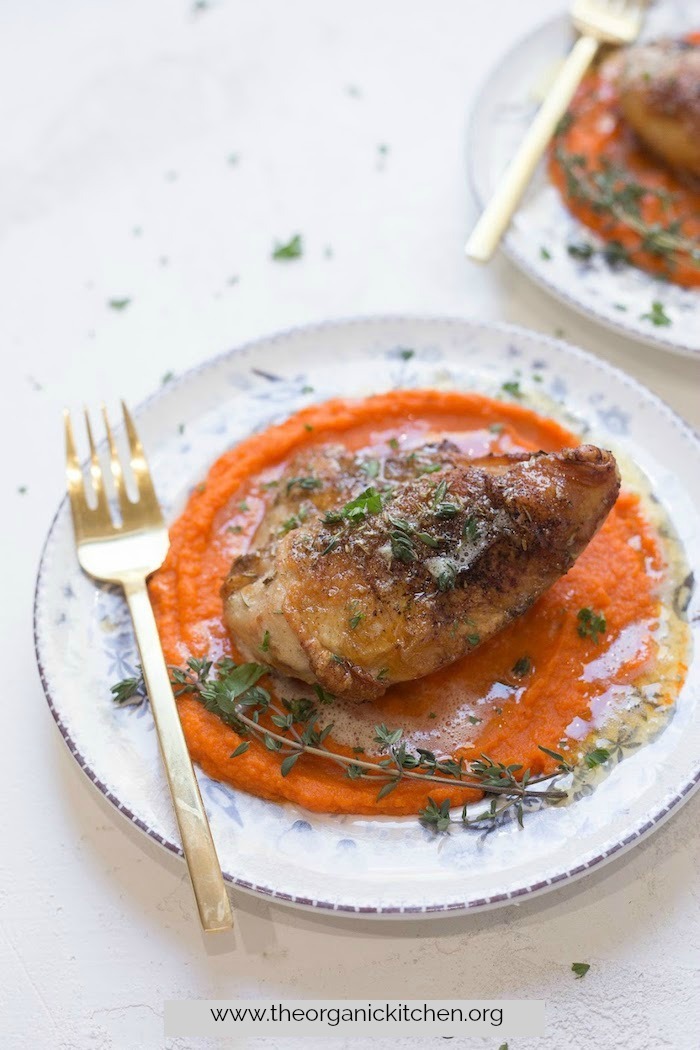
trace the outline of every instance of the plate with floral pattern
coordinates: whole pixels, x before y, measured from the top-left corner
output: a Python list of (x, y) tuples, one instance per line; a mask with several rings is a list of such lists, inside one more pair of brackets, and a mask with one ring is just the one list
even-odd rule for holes
[[(603, 250), (605, 243), (567, 210), (555, 186), (549, 181), (544, 162), (539, 167), (501, 245), (513, 262), (546, 290), (576, 310), (618, 332), (656, 347), (700, 357), (700, 289), (684, 288), (625, 263)], [(473, 109), (468, 142), (468, 161), (471, 186), (480, 208), (488, 201), (500, 175), (523, 136), (538, 107), (544, 83), (573, 44), (573, 32), (569, 16), (560, 16), (542, 25), (515, 45), (488, 75)], [(697, 10), (689, 0), (650, 5), (642, 38), (649, 41), (664, 36), (677, 36), (697, 28)]]
[[(333, 322), (297, 329), (256, 341), (212, 360), (167, 384), (137, 410), (136, 416), (165, 513), (171, 521), (213, 461), (226, 449), (311, 403), (407, 388), (454, 389), (510, 398), (551, 416), (632, 464), (673, 526), (689, 570), (700, 567), (700, 442), (692, 430), (649, 391), (605, 362), (562, 342), (512, 327), (441, 318), (386, 317)], [(415, 818), (312, 814), (296, 805), (272, 803), (198, 774), (225, 876), (234, 887), (285, 903), (347, 915), (418, 916), (453, 913), (505, 904), (571, 881), (616, 856), (653, 830), (691, 794), (700, 779), (700, 683), (697, 636), (700, 626), (700, 605), (688, 574), (674, 598), (696, 637), (687, 677), (671, 716), (653, 739), (617, 741), (606, 776), (580, 785), (573, 802), (527, 813), (523, 828), (510, 819), (485, 834), (461, 826), (441, 835)], [(67, 746), (90, 780), (127, 819), (174, 854), (181, 850), (148, 704), (123, 708), (112, 703), (110, 686), (133, 673), (138, 658), (128, 613), (119, 589), (97, 585), (79, 571), (69, 509), (64, 499), (55, 515), (42, 556), (35, 597), (35, 634), (38, 663), (49, 705)]]

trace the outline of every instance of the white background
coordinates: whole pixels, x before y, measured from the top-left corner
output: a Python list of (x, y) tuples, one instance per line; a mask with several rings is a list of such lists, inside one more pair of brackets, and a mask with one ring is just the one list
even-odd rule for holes
[[(625, 341), (577, 317), (535, 288), (501, 257), (483, 271), (465, 263), (461, 247), (475, 215), (465, 177), (465, 121), (476, 88), (501, 51), (561, 5), (555, 0), (213, 0), (204, 11), (166, 0), (3, 0), (0, 10), (0, 331), (4, 401), (2, 414), (4, 542), (2, 778), (4, 825), (0, 855), (0, 1031), (2, 1048), (137, 1050), (162, 1046), (162, 1002), (180, 997), (533, 998), (548, 1000), (548, 1037), (508, 1041), (512, 1050), (559, 1050), (564, 1047), (696, 1049), (700, 1043), (700, 797), (696, 797), (649, 841), (584, 881), (526, 904), (480, 915), (414, 923), (352, 922), (299, 913), (236, 895), (237, 931), (205, 943), (199, 933), (184, 866), (131, 828), (92, 788), (66, 751), (45, 704), (34, 667), (30, 624), (33, 580), (42, 541), (63, 488), (60, 408), (124, 396), (135, 404), (163, 379), (248, 338), (301, 322), (361, 313), (425, 312), (512, 320), (548, 333), (558, 331), (639, 377), (696, 425), (700, 422), (697, 364)], [(299, 231), (305, 240), (304, 259), (286, 264), (270, 261), (272, 243)], [(573, 960), (592, 964), (583, 981), (569, 971)], [(122, 312), (108, 308), (108, 299), (131, 298)], [(499, 1048), (498, 1036), (466, 1045)], [(267, 1039), (244, 1044), (278, 1048), (284, 1041)], [(174, 1039), (172, 1048), (204, 1044)]]

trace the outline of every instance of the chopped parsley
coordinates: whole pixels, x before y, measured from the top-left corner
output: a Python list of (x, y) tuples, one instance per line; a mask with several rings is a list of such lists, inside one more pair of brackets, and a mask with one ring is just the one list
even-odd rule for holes
[(127, 308), (131, 302), (131, 298), (113, 298), (108, 300), (108, 306), (115, 311), (121, 311)]
[(301, 257), (303, 253), (303, 244), (301, 234), (295, 234), (286, 242), (277, 242), (273, 250), (272, 255), (272, 260), (293, 260)]
[(373, 487), (369, 487), (338, 510), (328, 512), (323, 519), (324, 524), (336, 524), (345, 520), (352, 524), (360, 524), (368, 515), (377, 514), (383, 509), (383, 496)]
[(578, 633), (581, 638), (590, 638), (594, 644), (598, 644), (599, 636), (605, 632), (607, 627), (605, 617), (602, 613), (598, 614), (591, 609), (586, 607), (579, 610), (577, 617), (577, 629)]
[(595, 253), (595, 249), (593, 245), (587, 242), (581, 242), (579, 243), (571, 243), (567, 245), (567, 252), (572, 257), (581, 260), (589, 260)]
[[(313, 689), (320, 703), (327, 705), (331, 703), (335, 700), (335, 696), (323, 688), (319, 683), (314, 683)], [(343, 661), (339, 658), (337, 658), (339, 663)]]
[(416, 551), (412, 541), (410, 533), (412, 531), (408, 523), (400, 519), (389, 519), (394, 526), (390, 534), (390, 542), (392, 558), (403, 563), (408, 564), (417, 560)]
[(575, 974), (577, 979), (583, 978), (586, 975), (590, 968), (590, 964), (586, 963), (578, 962), (573, 962), (571, 968), (572, 972)]
[(666, 313), (663, 304), (656, 299), (652, 304), (650, 311), (644, 314), (640, 315), (640, 319), (647, 320), (651, 322), (654, 326), (661, 327), (670, 326), (672, 322), (670, 318)]
[(310, 491), (319, 490), (323, 487), (323, 483), (319, 478), (312, 476), (307, 476), (303, 477), (298, 477), (290, 479), (287, 483), (286, 490), (288, 495), (295, 486), (305, 491)]
[(509, 394), (514, 397), (519, 399), (522, 397), (522, 393), (519, 382), (518, 380), (513, 380), (502, 383), (501, 387), (502, 391)]
[(293, 515), (284, 521), (280, 527), (280, 534), (285, 535), (289, 532), (296, 529), (301, 525), (302, 521), (301, 515)]
[(443, 479), (436, 487), (433, 495), (432, 508), (436, 517), (440, 520), (448, 520), (456, 516), (459, 511), (459, 506), (452, 502), (446, 500), (448, 489), (448, 483)]

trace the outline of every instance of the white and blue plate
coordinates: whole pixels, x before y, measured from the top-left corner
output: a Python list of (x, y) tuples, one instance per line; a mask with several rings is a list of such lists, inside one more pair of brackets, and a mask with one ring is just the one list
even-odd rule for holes
[[(166, 515), (175, 518), (187, 494), (224, 450), (314, 401), (411, 387), (474, 390), (499, 396), (502, 383), (518, 378), (525, 400), (536, 408), (546, 398), (554, 415), (597, 442), (636, 462), (677, 531), (690, 567), (700, 568), (700, 441), (669, 408), (638, 383), (602, 361), (564, 343), (512, 327), (446, 319), (388, 317), (323, 324), (290, 331), (236, 349), (165, 385), (135, 413)], [(412, 817), (386, 818), (317, 815), (291, 804), (273, 804), (198, 774), (225, 876), (236, 887), (279, 901), (351, 915), (400, 916), (459, 912), (510, 903), (570, 881), (623, 852), (659, 825), (694, 790), (700, 779), (700, 673), (697, 638), (688, 677), (668, 726), (652, 742), (627, 756), (593, 792), (572, 804), (528, 814), (523, 830), (513, 821), (486, 835), (459, 828), (439, 837)], [(151, 838), (178, 855), (181, 850), (149, 707), (119, 708), (110, 699), (110, 685), (131, 673), (138, 660), (129, 617), (119, 589), (97, 585), (78, 569), (68, 503), (64, 499), (49, 532), (38, 575), (35, 606), (36, 651), (48, 702), (65, 742), (88, 777), (119, 811)], [(688, 611), (696, 636), (700, 627), (700, 607), (696, 593)]]

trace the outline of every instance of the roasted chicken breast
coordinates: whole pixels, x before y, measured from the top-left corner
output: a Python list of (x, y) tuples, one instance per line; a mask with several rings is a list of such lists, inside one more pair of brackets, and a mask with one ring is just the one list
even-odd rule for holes
[(590, 445), (554, 453), (499, 455), (470, 461), (454, 445), (444, 442), (366, 462), (339, 448), (324, 446), (299, 458), (278, 481), (277, 498), (260, 525), (249, 552), (236, 559), (222, 589), (225, 621), (239, 649), (249, 658), (265, 661), (285, 674), (319, 685), (333, 694), (361, 700), (379, 698), (391, 684), (424, 676), (466, 654), (524, 611), (573, 564), (611, 510), (619, 491), (619, 475), (613, 454)]
[(700, 46), (680, 40), (663, 40), (656, 43), (630, 48), (624, 54), (618, 77), (621, 109), (626, 119), (644, 143), (656, 154), (675, 169), (700, 177)]

